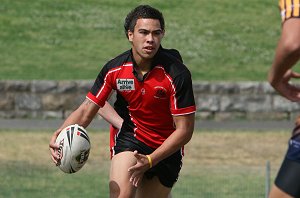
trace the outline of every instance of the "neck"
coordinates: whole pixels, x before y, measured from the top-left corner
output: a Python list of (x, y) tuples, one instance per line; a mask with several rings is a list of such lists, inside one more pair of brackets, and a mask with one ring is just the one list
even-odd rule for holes
[(145, 74), (149, 72), (151, 68), (151, 62), (139, 62), (141, 63), (137, 63), (137, 67), (135, 69), (138, 74), (138, 75), (141, 79)]
[(133, 55), (136, 65), (137, 69), (136, 67), (137, 72), (142, 74), (143, 75), (148, 72), (149, 72), (151, 68), (152, 62), (153, 59), (144, 59), (137, 55), (138, 54), (133, 54)]

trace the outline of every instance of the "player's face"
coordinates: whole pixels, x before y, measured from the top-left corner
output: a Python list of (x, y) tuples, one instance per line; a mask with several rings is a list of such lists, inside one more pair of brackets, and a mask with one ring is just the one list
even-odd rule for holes
[(159, 20), (155, 19), (138, 19), (136, 23), (136, 25), (133, 32), (129, 31), (128, 34), (129, 41), (132, 43), (132, 49), (135, 59), (139, 59), (141, 60), (145, 59), (149, 59), (153, 58), (155, 54), (156, 54), (160, 46), (161, 42), (162, 39), (164, 35), (164, 32), (161, 28)]

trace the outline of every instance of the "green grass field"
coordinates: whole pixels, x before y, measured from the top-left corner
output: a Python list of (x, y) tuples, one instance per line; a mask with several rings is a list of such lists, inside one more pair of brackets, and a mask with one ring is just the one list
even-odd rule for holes
[(249, 1), (231, 0), (189, 0), (183, 1), (179, 0), (165, 1), (157, 0), (141, 1), (91, 0), (83, 1), (77, 0), (53, 1), (43, 0), (2, 0), (0, 6), (0, 65), (1, 69), (0, 79), (21, 79), (25, 80), (40, 79), (60, 80), (69, 79), (95, 79), (96, 74), (107, 61), (130, 47), (123, 31), (123, 22), (126, 15), (132, 8), (140, 4), (149, 4), (160, 9), (164, 14), (166, 22), (166, 35), (162, 45), (167, 48), (177, 48), (182, 54), (184, 61), (191, 71), (194, 80), (216, 81), (221, 80), (231, 81), (246, 80), (265, 81), (266, 73), (272, 62), (274, 51), (280, 32), (280, 18), (277, 6), (277, 1), (269, 0), (264, 1), (254, 0)]
[[(271, 162), (272, 170), (272, 179), (275, 175), (286, 147), (286, 142), (290, 134), (286, 132), (234, 131), (232, 132), (226, 131), (219, 132), (209, 131), (195, 132), (191, 141), (186, 147), (184, 163), (179, 180), (173, 190), (173, 198), (195, 198), (199, 197), (212, 198), (241, 198), (264, 197), (265, 183), (265, 165), (268, 160)], [(0, 151), (0, 197), (21, 198), (26, 198), (55, 197), (59, 198), (96, 197), (108, 197), (108, 175), (110, 162), (108, 144), (109, 136), (108, 132), (103, 132), (89, 131), (92, 145), (91, 153), (87, 163), (79, 172), (69, 175), (62, 172), (52, 163), (48, 148), (49, 139), (53, 131), (6, 131), (1, 128)]]
[[(144, 1), (88, 0), (84, 1), (76, 0), (34, 0), (1, 0), (0, 7), (0, 80), (30, 80), (34, 79), (65, 80), (95, 79), (97, 73), (107, 61), (130, 47), (122, 28), (125, 15), (134, 7), (140, 4), (149, 4), (160, 9), (164, 14), (166, 22), (166, 35), (163, 42), (164, 47), (178, 49), (182, 54), (185, 64), (190, 68), (194, 81), (265, 81), (267, 73), (272, 61), (276, 44), (280, 34), (280, 18), (276, 1), (270, 0), (263, 1), (217, 0), (208, 1), (202, 0), (168, 1), (154, 0)], [(173, 198), (190, 198), (194, 197), (217, 198), (264, 197), (265, 163), (269, 160), (272, 165), (272, 177), (274, 177), (286, 148), (286, 144), (289, 134), (284, 132), (211, 132), (196, 132), (192, 140), (186, 148), (186, 154), (180, 178), (173, 190)], [(109, 162), (108, 133), (89, 132), (92, 139), (92, 152), (86, 165), (78, 173), (70, 175), (64, 174), (51, 162), (48, 147), (51, 131), (5, 131), (1, 128), (0, 149), (0, 197), (19, 198), (27, 198), (54, 197), (58, 198), (95, 197), (108, 197), (108, 178)]]

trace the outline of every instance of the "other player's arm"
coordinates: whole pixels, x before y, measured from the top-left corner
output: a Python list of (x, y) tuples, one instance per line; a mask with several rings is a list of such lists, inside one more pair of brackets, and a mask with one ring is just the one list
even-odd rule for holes
[(49, 145), (52, 159), (56, 165), (59, 158), (57, 154), (58, 145), (55, 144), (55, 141), (61, 130), (68, 126), (73, 124), (77, 124), (85, 128), (89, 125), (98, 111), (99, 107), (88, 99), (85, 99), (83, 103), (73, 112), (70, 115), (64, 122), (59, 129), (54, 132), (50, 140), (50, 141)]
[(104, 106), (98, 110), (98, 114), (104, 118), (102, 119), (104, 119), (115, 127), (119, 129), (121, 128), (123, 121), (123, 120), (111, 105), (106, 101)]
[(283, 28), (282, 35), (277, 47), (274, 60), (268, 74), (268, 80), (271, 85), (283, 96), (292, 101), (300, 101), (300, 89), (294, 85), (290, 84), (290, 80), (293, 78), (300, 78), (300, 74), (297, 73), (291, 70), (300, 57), (299, 53), (299, 49), (291, 47), (296, 43), (299, 42), (299, 31), (291, 31), (292, 27), (288, 27), (289, 23), (284, 23)]

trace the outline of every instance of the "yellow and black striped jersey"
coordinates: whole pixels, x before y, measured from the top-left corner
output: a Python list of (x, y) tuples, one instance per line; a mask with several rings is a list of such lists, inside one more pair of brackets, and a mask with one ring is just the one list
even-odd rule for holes
[(279, 0), (279, 6), (281, 14), (282, 22), (283, 22), (288, 19), (291, 18), (295, 17), (298, 18), (300, 17), (300, 11), (299, 13), (300, 7), (300, 0)]

